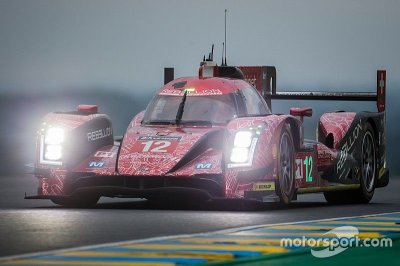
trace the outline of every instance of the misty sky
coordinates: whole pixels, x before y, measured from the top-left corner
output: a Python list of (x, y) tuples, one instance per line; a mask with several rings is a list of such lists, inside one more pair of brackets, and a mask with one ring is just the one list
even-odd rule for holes
[[(399, 147), (398, 131), (394, 125), (400, 120), (397, 102), (400, 98), (400, 33), (400, 1), (351, 0), (325, 1), (318, 0), (240, 1), (186, 1), (182, 0), (154, 1), (52, 0), (0, 0), (0, 94), (19, 95), (34, 92), (41, 93), (74, 90), (95, 90), (100, 87), (117, 92), (127, 93), (135, 97), (148, 99), (163, 83), (163, 67), (168, 66), (175, 67), (176, 76), (196, 75), (200, 59), (208, 52), (212, 43), (216, 44), (216, 58), (219, 63), (224, 35), (224, 9), (228, 8), (228, 63), (240, 65), (276, 65), (278, 73), (278, 88), (293, 89), (360, 91), (374, 91), (376, 84), (376, 69), (386, 69), (388, 78), (388, 127), (391, 147)], [(335, 103), (326, 106), (332, 109), (373, 108), (373, 104), (361, 105)], [(396, 162), (400, 152), (391, 151), (392, 163)], [(286, 105), (277, 104), (277, 111), (282, 112), (288, 109)], [(319, 115), (322, 111), (322, 104), (313, 104)], [(310, 120), (315, 126), (317, 117)]]

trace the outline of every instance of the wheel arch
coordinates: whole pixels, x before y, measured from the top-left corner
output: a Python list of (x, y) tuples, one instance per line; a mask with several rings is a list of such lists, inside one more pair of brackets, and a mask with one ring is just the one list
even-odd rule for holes
[(299, 151), (301, 147), (303, 140), (303, 135), (302, 128), (299, 121), (297, 119), (290, 117), (288, 117), (285, 121), (290, 127), (290, 129), (294, 143), (295, 151)]
[(373, 130), (374, 137), (376, 142), (379, 143), (379, 133), (378, 128), (376, 124), (376, 123), (372, 117), (368, 117), (370, 118), (367, 118), (366, 122), (370, 124)]

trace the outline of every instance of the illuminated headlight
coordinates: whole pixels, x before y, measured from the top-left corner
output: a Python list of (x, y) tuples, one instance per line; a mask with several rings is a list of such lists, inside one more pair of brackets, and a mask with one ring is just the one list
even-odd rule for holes
[(63, 143), (64, 139), (64, 129), (56, 127), (52, 128), (49, 128), (46, 133), (45, 138), (45, 144), (49, 144), (51, 145), (58, 144), (58, 145)]
[(252, 133), (248, 131), (240, 131), (236, 133), (234, 140), (234, 147), (242, 148), (246, 148), (250, 147), (252, 140)]
[(257, 143), (257, 136), (252, 133), (254, 132), (248, 131), (240, 131), (235, 134), (233, 141), (233, 146), (231, 150), (230, 159), (231, 164), (228, 164), (228, 167), (246, 167), (252, 165), (252, 160), (256, 143)]
[(44, 158), (47, 160), (56, 161), (61, 160), (62, 156), (62, 146), (60, 145), (46, 145), (45, 148)]
[(234, 163), (244, 163), (248, 161), (249, 150), (248, 148), (244, 148), (234, 147), (232, 150), (230, 160)]
[(60, 165), (62, 164), (63, 150), (63, 145), (65, 138), (65, 129), (58, 127), (49, 127), (42, 138), (41, 153), (41, 163), (47, 164)]

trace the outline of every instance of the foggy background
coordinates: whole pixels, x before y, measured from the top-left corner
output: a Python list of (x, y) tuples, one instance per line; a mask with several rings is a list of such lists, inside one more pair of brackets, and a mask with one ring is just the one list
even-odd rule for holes
[[(350, 0), (327, 1), (315, 0), (291, 1), (287, 0), (273, 1), (168, 1), (156, 0), (136, 1), (66, 0), (62, 1), (42, 0), (0, 0), (0, 175), (27, 171), (23, 164), (33, 162), (34, 146), (34, 137), (42, 116), (51, 111), (63, 111), (74, 110), (79, 103), (98, 104), (101, 112), (106, 113), (112, 118), (115, 135), (122, 135), (134, 114), (144, 109), (154, 93), (163, 85), (163, 67), (175, 67), (175, 77), (196, 75), (200, 61), (214, 42), (216, 62), (220, 63), (224, 33), (224, 8), (228, 9), (228, 22), (227, 43), (228, 65), (276, 65), (278, 90), (376, 91), (376, 69), (387, 69), (387, 125), (389, 166), (392, 173), (400, 173), (398, 159), (400, 154), (398, 132), (400, 117), (398, 103), (400, 96), (400, 33), (400, 1)], [(273, 101), (273, 112), (287, 113), (290, 106), (310, 106), (314, 108), (314, 116), (305, 120), (307, 138), (314, 138), (318, 118), (324, 111), (341, 110), (376, 110), (375, 103)]]

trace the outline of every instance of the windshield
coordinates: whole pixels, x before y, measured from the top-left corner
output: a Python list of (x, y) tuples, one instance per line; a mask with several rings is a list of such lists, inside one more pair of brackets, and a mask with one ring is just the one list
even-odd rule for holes
[[(203, 96), (193, 96), (187, 95), (183, 110), (182, 118), (179, 122), (183, 124), (193, 123), (194, 124), (225, 124), (237, 115), (233, 97), (232, 95), (226, 94), (227, 95)], [(144, 116), (143, 123), (148, 124), (175, 124), (180, 103), (182, 102), (183, 95), (176, 96), (166, 95), (157, 95), (152, 101), (147, 108)]]

